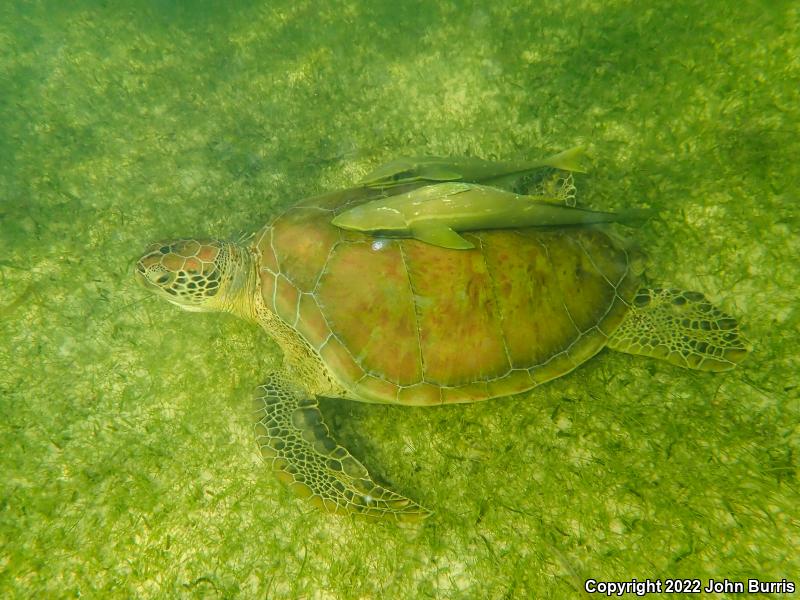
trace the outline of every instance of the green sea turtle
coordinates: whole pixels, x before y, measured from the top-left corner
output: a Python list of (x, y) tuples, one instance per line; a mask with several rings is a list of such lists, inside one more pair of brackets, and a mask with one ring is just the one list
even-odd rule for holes
[(284, 366), (268, 375), (255, 396), (256, 433), (263, 455), (294, 492), (330, 512), (414, 520), (430, 513), (417, 503), (377, 483), (362, 464), (333, 439), (318, 408), (317, 397), (333, 397), (366, 402), (421, 406), (472, 402), (520, 393), (571, 371), (605, 347), (663, 359), (688, 368), (717, 371), (733, 368), (749, 351), (734, 319), (713, 306), (699, 293), (665, 289), (642, 289), (635, 253), (601, 228), (499, 229), (463, 233), (475, 249), (454, 251), (410, 239), (383, 239), (334, 227), (330, 221), (339, 213), (382, 196), (406, 192), (431, 183), (408, 169), (390, 185), (367, 184), (301, 201), (278, 216), (246, 244), (212, 239), (180, 239), (150, 245), (135, 267), (138, 278), (149, 290), (188, 311), (228, 311), (262, 326), (284, 350)]

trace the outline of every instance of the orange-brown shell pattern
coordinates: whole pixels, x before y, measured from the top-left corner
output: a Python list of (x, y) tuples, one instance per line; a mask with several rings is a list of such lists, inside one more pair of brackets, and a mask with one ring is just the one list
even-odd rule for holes
[(336, 379), (362, 401), (418, 405), (472, 402), (521, 392), (566, 373), (595, 355), (606, 343), (609, 335), (620, 325), (639, 286), (638, 275), (631, 270), (627, 250), (599, 229), (499, 230), (463, 234), (477, 247), (463, 252), (434, 246), (412, 239), (382, 239), (355, 232), (345, 232), (329, 224), (334, 215), (355, 203), (333, 195), (302, 202), (279, 216), (256, 239), (263, 299), (269, 308), (313, 345)]

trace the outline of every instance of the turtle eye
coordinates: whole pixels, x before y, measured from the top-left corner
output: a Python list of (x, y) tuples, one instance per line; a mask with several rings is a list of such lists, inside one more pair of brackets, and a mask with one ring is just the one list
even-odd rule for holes
[(164, 274), (162, 275), (156, 279), (156, 283), (162, 285), (166, 284), (169, 280), (170, 279), (170, 275), (168, 274)]

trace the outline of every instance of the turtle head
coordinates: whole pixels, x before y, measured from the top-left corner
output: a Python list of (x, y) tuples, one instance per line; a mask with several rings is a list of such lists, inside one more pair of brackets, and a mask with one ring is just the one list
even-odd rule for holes
[(201, 239), (180, 239), (156, 242), (150, 245), (136, 264), (136, 278), (143, 286), (157, 295), (188, 311), (236, 311), (247, 272), (246, 268), (247, 250), (234, 243), (219, 240)]

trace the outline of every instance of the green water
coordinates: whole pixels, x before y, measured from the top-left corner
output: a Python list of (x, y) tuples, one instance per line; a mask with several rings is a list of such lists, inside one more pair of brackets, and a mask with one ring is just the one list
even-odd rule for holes
[[(498, 2), (254, 2), (223, 10), (210, 2), (4, 2), (0, 13), (0, 596), (14, 598), (578, 598), (585, 581), (668, 578), (797, 580), (800, 567), (798, 292), (800, 13), (795, 2), (502, 1)], [(588, 146), (594, 168), (578, 180), (580, 202), (600, 210), (650, 206), (663, 212), (633, 235), (649, 255), (647, 275), (654, 282), (701, 291), (739, 318), (755, 349), (742, 368), (721, 375), (694, 373), (652, 360), (605, 352), (568, 376), (518, 397), (468, 406), (420, 409), (328, 402), (323, 410), (337, 436), (380, 477), (436, 512), (423, 526), (408, 528), (325, 515), (294, 499), (265, 469), (251, 435), (250, 392), (282, 358), (276, 346), (256, 329), (229, 316), (186, 313), (148, 296), (133, 282), (132, 265), (148, 240), (185, 235), (232, 237), (252, 231), (298, 198), (348, 185), (379, 163), (404, 154), (466, 155), (513, 160), (540, 156), (579, 144)]]

